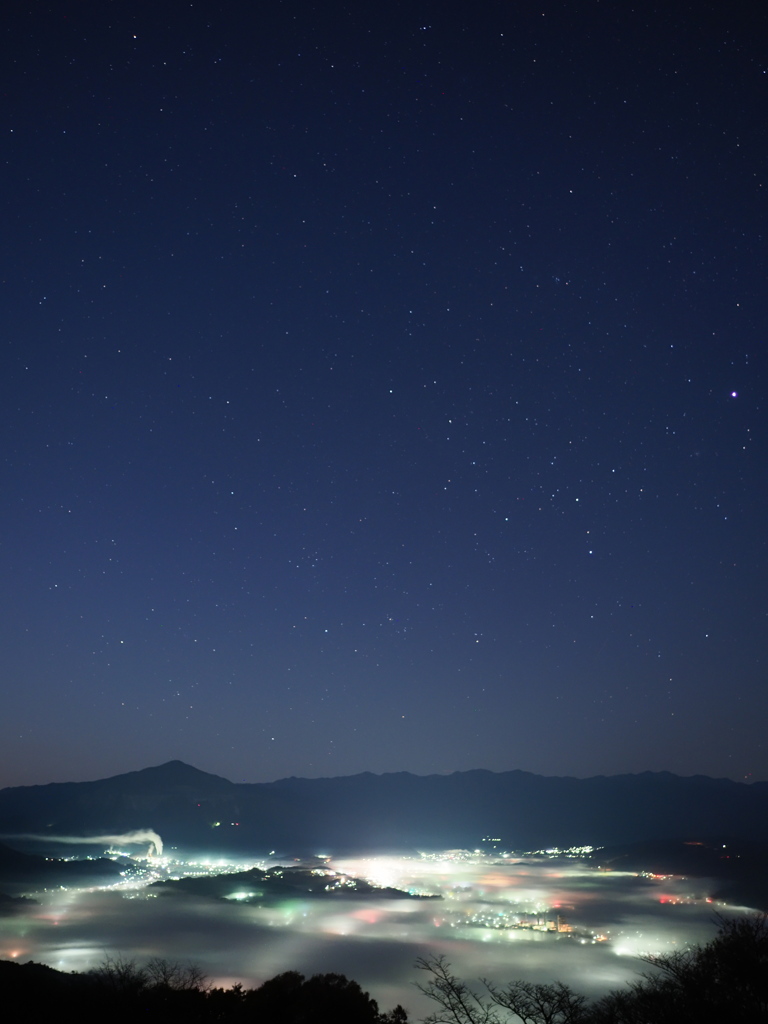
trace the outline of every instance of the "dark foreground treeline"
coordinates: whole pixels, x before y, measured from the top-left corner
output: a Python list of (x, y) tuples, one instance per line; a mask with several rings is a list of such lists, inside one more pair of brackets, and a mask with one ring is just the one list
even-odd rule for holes
[[(418, 960), (426, 980), (419, 988), (438, 1004), (438, 1010), (424, 1019), (423, 1024), (686, 1024), (768, 1024), (768, 916), (721, 920), (717, 937), (705, 946), (643, 959), (650, 970), (637, 982), (592, 1002), (562, 983), (543, 985), (517, 980), (502, 988), (486, 983), (475, 989), (453, 975), (444, 956)], [(236, 986), (227, 990), (208, 987), (200, 969), (155, 958), (141, 968), (132, 961), (108, 959), (98, 970), (85, 974), (64, 974), (39, 964), (0, 961), (0, 1006), (13, 1011), (13, 1019), (76, 1019), (79, 1024), (129, 1024), (141, 1020), (175, 1024), (213, 1021), (258, 1024), (408, 1024), (407, 1012), (400, 1006), (381, 1014), (375, 1001), (354, 982), (339, 974), (316, 975), (308, 979), (296, 972), (283, 973), (254, 990)]]
[(208, 986), (199, 968), (155, 958), (141, 968), (133, 961), (109, 958), (94, 972), (66, 974), (40, 964), (0, 961), (0, 1006), (16, 1011), (14, 1019), (66, 1019), (69, 1015), (80, 1024), (124, 1024), (143, 1020), (174, 1024), (184, 1022), (248, 1022), (258, 1024), (407, 1024), (407, 1014), (400, 1006), (389, 1013), (380, 1013), (376, 1002), (354, 982), (339, 974), (316, 975), (309, 979), (295, 971), (282, 974), (251, 990), (238, 985), (226, 990)]

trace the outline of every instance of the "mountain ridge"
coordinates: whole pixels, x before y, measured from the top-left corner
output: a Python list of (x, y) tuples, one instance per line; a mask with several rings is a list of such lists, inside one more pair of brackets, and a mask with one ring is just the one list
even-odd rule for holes
[(425, 777), (406, 772), (305, 779), (295, 776), (267, 783), (234, 782), (174, 759), (163, 764), (99, 780), (0, 789), (0, 835), (21, 834), (90, 836), (152, 828), (169, 844), (196, 850), (246, 850), (256, 853), (277, 849), (301, 853), (322, 849), (345, 850), (475, 848), (492, 835), (507, 849), (538, 849), (550, 846), (610, 845), (685, 836), (726, 834), (768, 842), (768, 785), (661, 772), (590, 777), (542, 776), (516, 769), (499, 773), (481, 769)]
[(617, 773), (609, 775), (602, 773), (583, 777), (572, 775), (545, 775), (520, 769), (510, 769), (502, 771), (480, 768), (423, 774), (406, 771), (390, 772), (380, 772), (364, 771), (347, 775), (310, 777), (293, 775), (281, 777), (275, 780), (256, 782), (237, 782), (211, 772), (207, 772), (179, 759), (172, 759), (166, 762), (97, 779), (25, 784), (0, 788), (0, 794), (12, 790), (24, 790), (62, 786), (98, 784), (141, 776), (146, 777), (150, 774), (182, 769), (191, 775), (213, 779), (233, 785), (260, 786), (270, 786), (297, 781), (304, 783), (324, 782), (335, 782), (343, 779), (404, 777), (422, 779), (446, 779), (458, 776), (522, 776), (539, 779), (565, 781), (586, 782), (604, 779), (616, 780), (621, 779), (672, 778), (680, 780), (692, 780), (701, 779), (742, 787), (755, 787), (768, 786), (768, 782), (757, 780), (749, 782), (731, 779), (724, 776), (710, 776), (700, 773), (682, 775), (667, 770)]

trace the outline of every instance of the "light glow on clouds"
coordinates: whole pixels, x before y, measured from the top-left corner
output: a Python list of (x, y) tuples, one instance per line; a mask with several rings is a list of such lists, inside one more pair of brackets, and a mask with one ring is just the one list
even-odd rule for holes
[[(627, 873), (602, 873), (569, 860), (498, 861), (402, 858), (376, 858), (334, 863), (333, 868), (402, 889), (440, 894), (440, 900), (354, 898), (290, 899), (263, 906), (233, 900), (217, 901), (177, 894), (149, 898), (149, 890), (129, 895), (113, 890), (72, 890), (38, 895), (41, 904), (20, 915), (0, 919), (0, 958), (33, 959), (65, 971), (92, 969), (109, 954), (145, 960), (153, 955), (195, 962), (218, 984), (252, 986), (290, 968), (306, 974), (337, 971), (355, 979), (387, 1009), (400, 1001), (417, 1018), (431, 1008), (412, 983), (418, 980), (413, 964), (417, 956), (444, 953), (460, 976), (470, 981), (482, 976), (500, 984), (519, 976), (535, 981), (561, 980), (593, 996), (635, 978), (644, 967), (635, 958), (640, 953), (668, 951), (711, 939), (715, 933), (713, 906), (705, 901), (706, 884), (696, 880), (643, 878)], [(510, 920), (517, 914), (540, 914), (549, 919), (558, 913), (576, 929), (572, 935), (485, 925), (481, 922)], [(590, 939), (596, 932), (609, 936), (604, 943)]]

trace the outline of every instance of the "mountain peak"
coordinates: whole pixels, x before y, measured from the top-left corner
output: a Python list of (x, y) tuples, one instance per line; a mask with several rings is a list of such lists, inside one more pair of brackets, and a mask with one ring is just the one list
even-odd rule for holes
[(180, 760), (176, 759), (154, 766), (114, 777), (111, 781), (115, 781), (119, 779), (146, 782), (150, 782), (154, 785), (174, 786), (231, 785), (229, 781), (219, 776), (205, 772)]

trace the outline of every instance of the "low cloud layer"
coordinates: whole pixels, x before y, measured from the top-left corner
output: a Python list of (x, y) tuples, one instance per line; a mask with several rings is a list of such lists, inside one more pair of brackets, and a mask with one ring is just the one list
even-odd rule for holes
[[(141, 961), (155, 955), (199, 964), (215, 983), (256, 985), (282, 971), (295, 969), (307, 974), (335, 971), (356, 979), (386, 1008), (400, 1001), (417, 1017), (429, 1012), (430, 1006), (414, 985), (422, 978), (413, 965), (416, 958), (442, 952), (468, 982), (481, 976), (502, 983), (518, 976), (541, 982), (560, 979), (593, 996), (633, 980), (644, 967), (636, 958), (637, 953), (672, 950), (691, 942), (706, 942), (716, 933), (712, 905), (692, 897), (689, 881), (645, 879), (630, 875), (601, 873), (565, 862), (495, 866), (384, 860), (343, 865), (403, 885), (414, 884), (443, 893), (442, 900), (289, 899), (268, 907), (200, 899), (182, 894), (151, 896), (147, 892), (71, 891), (41, 896), (41, 905), (26, 915), (0, 921), (0, 957), (42, 961), (63, 970), (85, 970), (118, 953)], [(560, 906), (563, 916), (579, 930), (576, 936), (476, 927), (469, 923), (476, 910), (500, 912), (541, 905)], [(586, 937), (595, 929), (611, 933), (608, 942), (594, 944)]]

